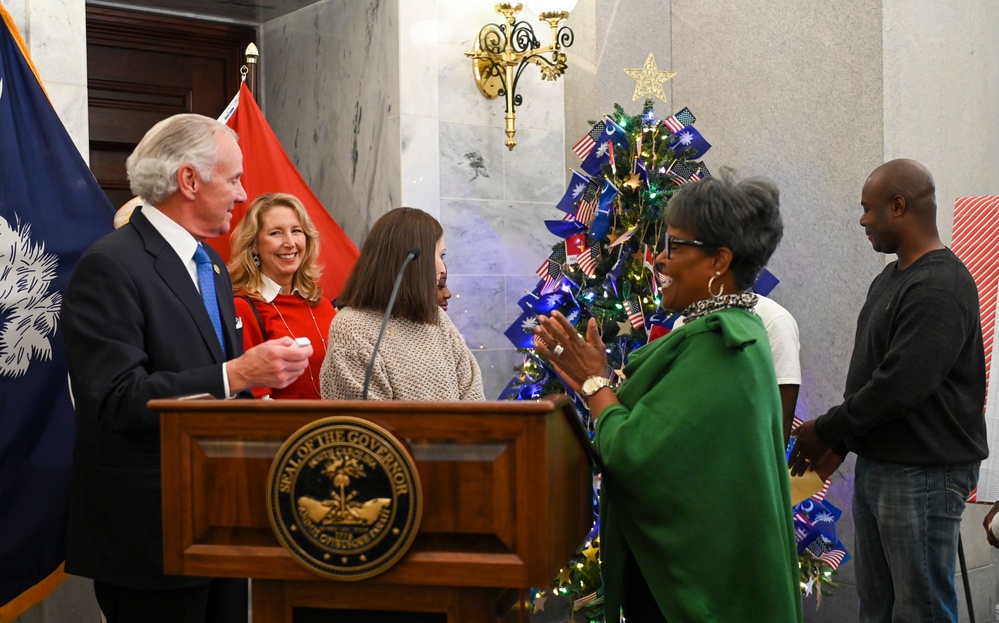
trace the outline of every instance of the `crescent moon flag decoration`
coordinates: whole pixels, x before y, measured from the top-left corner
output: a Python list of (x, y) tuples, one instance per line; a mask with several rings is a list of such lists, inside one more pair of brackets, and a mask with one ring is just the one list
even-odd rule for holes
[(633, 96), (633, 102), (646, 95), (653, 96), (666, 103), (666, 96), (662, 85), (675, 76), (677, 72), (660, 71), (655, 61), (654, 54), (650, 52), (643, 68), (624, 69), (625, 72), (637, 82)]

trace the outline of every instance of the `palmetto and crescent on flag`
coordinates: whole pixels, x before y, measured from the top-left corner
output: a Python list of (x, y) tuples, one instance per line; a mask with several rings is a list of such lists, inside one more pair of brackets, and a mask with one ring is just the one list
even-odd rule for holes
[(115, 210), (93, 176), (49, 100), (10, 14), (0, 5), (0, 249), (0, 501), (0, 621), (11, 621), (48, 595), (66, 577), (62, 570), (75, 423), (60, 325), (62, 293), (77, 261), (88, 246), (110, 230)]

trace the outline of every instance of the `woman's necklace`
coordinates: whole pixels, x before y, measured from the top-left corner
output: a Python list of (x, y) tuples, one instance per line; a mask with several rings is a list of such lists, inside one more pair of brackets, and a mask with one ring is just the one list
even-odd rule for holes
[(756, 305), (758, 299), (756, 294), (751, 292), (744, 292), (746, 293), (725, 295), (701, 300), (689, 305), (682, 313), (685, 319), (685, 324), (711, 313), (724, 309), (733, 308), (739, 308), (750, 310)]
[[(324, 358), (327, 349), (325, 340), (315, 318), (311, 305), (310, 306), (306, 300), (306, 304), (312, 318), (315, 329), (322, 345), (322, 354)], [(275, 310), (285, 327), (291, 337), (295, 338), (300, 337), (295, 335), (284, 318), (280, 310), (272, 300), (270, 304)], [(311, 382), (317, 394), (322, 395), (315, 381), (311, 364), (311, 358), (307, 363)]]

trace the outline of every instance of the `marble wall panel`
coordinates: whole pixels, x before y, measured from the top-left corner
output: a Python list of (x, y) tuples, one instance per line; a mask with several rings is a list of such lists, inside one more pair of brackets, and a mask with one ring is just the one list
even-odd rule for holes
[(495, 3), (487, 2), (473, 2), (461, 0), (437, 0), (436, 12), (435, 16), (439, 25), (438, 40), (440, 44), (456, 44), (461, 46), (465, 49), (471, 49), (481, 28), (487, 24), (492, 23), (498, 24), (502, 22), (502, 15), (493, 9)]
[(87, 77), (85, 27), (85, 2), (75, 1), (50, 2), (33, 2), (28, 5), (28, 32), (22, 32), (26, 39), (33, 62), (45, 83), (61, 83), (79, 85), (86, 85)]
[(418, 207), (438, 218), (440, 217), (440, 121), (435, 117), (427, 117), (408, 115), (403, 115), (398, 118), (401, 125), (401, 192), (400, 205)]
[(473, 354), (479, 364), (483, 379), (484, 391), (487, 400), (495, 400), (514, 376), (514, 368), (523, 362), (523, 356), (513, 349), (473, 349)]
[[(4, 4), (4, 8), (8, 11), (22, 36), (27, 40), (29, 34), (28, 29), (27, 10), (28, 0), (5, 0)], [(65, 0), (50, 0), (50, 3), (45, 6), (59, 7)]]
[[(511, 348), (511, 344), (503, 334), (515, 317), (508, 319), (504, 313), (506, 294), (506, 279), (504, 275), (478, 274), (459, 274), (459, 271), (469, 273), (475, 271), (475, 266), (463, 265), (452, 259), (454, 255), (451, 251), (453, 236), (448, 236), (448, 263), (449, 271), (448, 284), (453, 296), (449, 303), (448, 313), (462, 334), (470, 348), (477, 350), (486, 348), (495, 349)], [(452, 276), (451, 270), (456, 271)]]
[[(452, 44), (441, 43), (438, 48), (439, 84), (439, 115), (441, 119), (450, 122), (482, 124), (504, 128), (504, 106), (502, 98), (489, 99), (481, 95), (474, 81), (471, 60), (464, 56), (464, 51), (470, 49), (470, 45)], [(490, 135), (494, 137), (499, 136), (501, 145), (505, 137), (504, 132), (494, 130)]]
[[(994, 114), (999, 73), (995, 65), (999, 52), (999, 43), (993, 32), (999, 20), (999, 7), (993, 2), (978, 0), (961, 3), (942, 11), (938, 3), (925, 0), (913, 2), (894, 0), (884, 2), (884, 28), (885, 158), (913, 158), (927, 166), (934, 176), (937, 190), (938, 226), (945, 241), (950, 241), (954, 201), (959, 196), (995, 194), (999, 167), (999, 118)], [(927, 119), (943, 119), (939, 126), (928, 131)]]
[(485, 201), (449, 199), (442, 201), (440, 221), (447, 235), (448, 263), (456, 273), (475, 275), (532, 275), (548, 255), (552, 244), (558, 240), (543, 226), (543, 219), (559, 219), (563, 214), (548, 204), (512, 203), (497, 201)]
[[(568, 69), (564, 78), (565, 101), (564, 106), (564, 124), (566, 139), (563, 153), (567, 166), (578, 166), (579, 158), (570, 150), (576, 141), (588, 132), (591, 126), (588, 122), (602, 114), (595, 104), (599, 89), (594, 86), (597, 82), (596, 0), (579, 0), (566, 23), (575, 33), (573, 46), (566, 49)], [(566, 170), (565, 176), (567, 183), (570, 175)]]
[[(563, 215), (550, 204), (443, 199), (441, 210), (441, 221), (447, 236), (449, 279), (453, 291), (461, 294), (461, 299), (453, 300), (449, 311), (472, 350), (508, 351), (507, 355), (495, 354), (502, 362), (512, 361), (510, 353), (517, 353), (503, 333), (520, 314), (517, 301), (539, 281), (534, 272), (550, 252), (551, 245), (558, 240), (543, 226), (544, 219), (558, 219)], [(513, 370), (512, 366), (483, 370), (488, 384), (497, 387), (494, 398), (510, 380)]]
[(440, 124), (440, 191), (442, 197), (470, 199), (502, 199), (504, 195), (504, 135), (497, 133), (497, 129), (489, 126), (447, 122), (442, 120)]
[(560, 200), (566, 189), (566, 184), (563, 173), (565, 169), (561, 151), (565, 140), (563, 131), (525, 129), (518, 129), (515, 139), (519, 142), (512, 151), (504, 149), (505, 198), (510, 201), (519, 201), (556, 204)]
[[(564, 80), (550, 81), (544, 80), (538, 68), (532, 64), (524, 69), (517, 86), (517, 93), (522, 96), (523, 104), (515, 108), (517, 129), (539, 129), (564, 132)], [(502, 113), (504, 109), (503, 104), (498, 104)]]
[(436, 0), (405, 0), (399, 3), (399, 66), (400, 98), (398, 110), (400, 114), (436, 117), (438, 113), (437, 69), (438, 43), (441, 29), (447, 26), (438, 20), (436, 14)]

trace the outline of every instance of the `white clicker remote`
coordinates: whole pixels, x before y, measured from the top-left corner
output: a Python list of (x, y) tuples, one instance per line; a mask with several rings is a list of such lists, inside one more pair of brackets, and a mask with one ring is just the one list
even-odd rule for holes
[(299, 337), (294, 340), (292, 346), (297, 347), (301, 347), (310, 346), (311, 342), (309, 338), (305, 337)]

